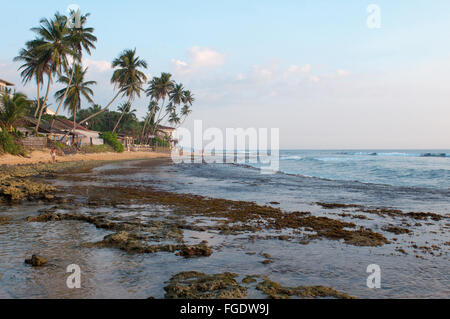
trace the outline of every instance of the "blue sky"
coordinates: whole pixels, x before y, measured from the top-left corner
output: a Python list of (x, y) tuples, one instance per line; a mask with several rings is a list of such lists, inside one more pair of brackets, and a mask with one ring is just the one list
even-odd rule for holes
[[(191, 126), (194, 119), (203, 119), (205, 127), (279, 127), (281, 146), (287, 148), (449, 148), (449, 113), (448, 72), (450, 68), (450, 1), (444, 1), (387, 1), (298, 1), (205, 1), (72, 1), (24, 1), (2, 3), (2, 11), (13, 14), (3, 14), (0, 23), (4, 31), (0, 59), (0, 77), (15, 82), (19, 89), (30, 95), (35, 94), (32, 85), (22, 88), (12, 59), (27, 40), (32, 38), (31, 27), (36, 26), (41, 17), (49, 17), (56, 11), (64, 12), (71, 3), (77, 4), (83, 12), (91, 12), (89, 24), (95, 28), (98, 39), (97, 49), (85, 63), (90, 69), (90, 77), (98, 82), (94, 101), (105, 105), (113, 94), (109, 81), (108, 63), (123, 49), (136, 48), (139, 55), (149, 63), (149, 76), (167, 71), (193, 91), (197, 98), (193, 113), (186, 125)], [(369, 29), (366, 23), (367, 15), (366, 8), (372, 2), (381, 8), (381, 29)], [(136, 101), (137, 114), (144, 115), (147, 100)]]

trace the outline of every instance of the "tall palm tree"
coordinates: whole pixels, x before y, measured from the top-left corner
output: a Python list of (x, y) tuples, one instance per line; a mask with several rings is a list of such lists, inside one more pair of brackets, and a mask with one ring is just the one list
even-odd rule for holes
[(72, 78), (69, 76), (64, 76), (64, 75), (59, 78), (58, 82), (66, 86), (66, 87), (56, 92), (55, 95), (56, 100), (59, 101), (64, 100), (64, 106), (73, 116), (73, 128), (75, 131), (76, 125), (76, 116), (77, 112), (81, 109), (81, 99), (82, 95), (88, 102), (93, 102), (92, 97), (94, 94), (90, 86), (97, 84), (95, 81), (85, 81), (85, 76), (88, 68), (83, 69), (80, 64), (74, 64), (74, 70), (69, 69), (67, 73), (73, 75)]
[(191, 91), (187, 90), (183, 92), (184, 97), (183, 98), (183, 103), (187, 104), (191, 106), (195, 100), (195, 99)]
[(147, 95), (154, 99), (158, 102), (162, 99), (162, 103), (159, 109), (158, 115), (155, 119), (155, 123), (152, 131), (154, 133), (159, 122), (161, 118), (161, 111), (164, 109), (165, 99), (170, 95), (174, 88), (174, 83), (171, 78), (171, 73), (161, 73), (161, 77), (156, 77), (151, 80), (149, 84), (150, 84), (149, 88), (146, 91)]
[(181, 117), (180, 121), (178, 122), (179, 126), (183, 124), (187, 117), (192, 111), (189, 105), (185, 104), (181, 109), (180, 115)]
[(21, 118), (25, 115), (27, 107), (29, 106), (30, 102), (24, 94), (20, 93), (15, 93), (12, 97), (8, 94), (0, 94), (1, 101), (0, 114), (0, 126), (3, 130), (7, 132), (11, 132), (13, 128), (13, 123), (17, 120)]
[(36, 102), (37, 100), (34, 116), (35, 118), (40, 108), (40, 102), (43, 100), (40, 96), (40, 88), (42, 87), (44, 80), (43, 75), (49, 72), (48, 68), (47, 70), (48, 65), (42, 62), (43, 57), (37, 54), (36, 50), (33, 49), (40, 43), (36, 41), (35, 42), (31, 41), (26, 43), (26, 48), (20, 50), (18, 55), (12, 60), (16, 61), (20, 61), (24, 62), (19, 68), (22, 81), (24, 85), (26, 84), (34, 78), (36, 82), (37, 86), (37, 95)]
[(192, 112), (191, 108), (190, 108), (195, 100), (194, 96), (193, 95), (190, 90), (185, 90), (183, 93), (183, 98), (182, 103), (183, 101), (184, 105), (181, 109), (180, 114), (181, 118), (179, 122), (178, 123), (179, 125), (177, 126), (181, 126), (184, 122), (189, 114)]
[(168, 122), (175, 126), (180, 123), (181, 120), (177, 113), (174, 110), (172, 113), (171, 111), (169, 118), (168, 117)]
[(114, 134), (116, 130), (124, 115), (130, 112), (131, 110), (131, 104), (128, 100), (128, 102), (123, 103), (118, 107), (118, 111), (122, 112), (121, 113), (121, 115), (118, 120), (114, 127), (113, 132)]
[[(80, 24), (76, 27), (68, 28), (67, 39), (76, 55), (71, 56), (72, 62), (72, 72), (70, 76), (66, 91), (61, 99), (52, 120), (51, 127), (53, 127), (54, 121), (59, 112), (60, 108), (62, 104), (65, 100), (68, 93), (68, 89), (70, 88), (72, 79), (73, 79), (75, 70), (76, 70), (75, 63), (82, 63), (83, 48), (91, 56), (91, 49), (95, 49), (94, 43), (98, 40), (93, 34), (94, 28), (89, 27), (85, 27), (86, 20), (91, 15), (88, 13), (81, 16), (80, 19)], [(75, 15), (72, 14), (72, 19), (75, 19)], [(72, 25), (75, 25), (74, 21), (72, 21)]]
[(85, 122), (107, 110), (120, 94), (123, 96), (127, 96), (130, 101), (133, 100), (136, 95), (140, 98), (140, 92), (143, 90), (142, 85), (146, 82), (147, 78), (145, 74), (140, 69), (147, 69), (147, 65), (146, 61), (136, 56), (136, 49), (132, 50), (128, 49), (122, 52), (112, 63), (112, 67), (116, 69), (111, 78), (111, 83), (115, 85), (118, 89), (118, 92), (106, 107), (83, 120), (80, 122)]
[(170, 98), (171, 102), (175, 104), (175, 105), (179, 105), (184, 101), (185, 97), (183, 84), (179, 83), (180, 84), (175, 84), (171, 92), (170, 93)]
[(47, 70), (48, 83), (43, 105), (39, 112), (38, 120), (35, 129), (35, 133), (37, 134), (43, 111), (46, 106), (51, 85), (54, 75), (58, 74), (58, 75), (62, 74), (62, 69), (67, 69), (68, 65), (67, 56), (76, 56), (76, 52), (73, 51), (71, 44), (67, 36), (68, 32), (68, 28), (66, 26), (67, 18), (58, 13), (57, 12), (52, 20), (41, 19), (39, 27), (30, 29), (38, 35), (38, 39), (29, 42), (42, 64), (42, 69)]

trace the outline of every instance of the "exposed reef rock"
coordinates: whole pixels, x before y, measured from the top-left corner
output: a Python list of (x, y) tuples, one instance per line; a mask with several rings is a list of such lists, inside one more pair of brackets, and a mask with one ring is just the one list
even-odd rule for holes
[(239, 285), (235, 278), (239, 275), (227, 272), (220, 274), (208, 275), (200, 272), (192, 271), (188, 272), (182, 272), (175, 275), (171, 278), (168, 285), (164, 288), (166, 292), (165, 298), (172, 299), (238, 299), (245, 298), (247, 294), (247, 288)]
[(322, 286), (310, 286), (288, 287), (284, 287), (278, 283), (272, 281), (266, 277), (261, 282), (257, 284), (256, 289), (261, 291), (271, 299), (288, 299), (294, 296), (302, 298), (323, 298), (330, 297), (338, 299), (357, 299), (345, 293), (335, 290), (334, 288)]
[(36, 255), (32, 255), (32, 257), (28, 259), (25, 259), (25, 263), (28, 264), (32, 265), (34, 267), (39, 267), (45, 265), (48, 261), (48, 260), (40, 256)]

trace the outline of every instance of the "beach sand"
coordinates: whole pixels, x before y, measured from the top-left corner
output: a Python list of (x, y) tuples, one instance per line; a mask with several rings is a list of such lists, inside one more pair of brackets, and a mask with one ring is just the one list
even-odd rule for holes
[[(57, 156), (56, 161), (59, 162), (86, 161), (103, 161), (120, 160), (145, 159), (165, 157), (170, 157), (170, 154), (153, 152), (127, 152), (119, 153), (108, 152), (104, 153), (78, 154), (62, 156)], [(26, 157), (16, 156), (10, 155), (8, 154), (0, 156), (0, 165), (17, 165), (30, 164), (47, 163), (51, 162), (50, 151), (34, 151)]]

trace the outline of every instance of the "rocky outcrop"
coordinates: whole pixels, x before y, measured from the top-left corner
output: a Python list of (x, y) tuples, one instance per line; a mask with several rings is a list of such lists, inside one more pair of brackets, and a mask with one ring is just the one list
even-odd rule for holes
[(172, 299), (241, 299), (246, 297), (247, 293), (247, 288), (240, 285), (235, 279), (239, 275), (226, 272), (226, 273), (210, 275), (194, 271), (190, 271), (188, 272), (182, 272), (175, 275), (171, 278), (168, 285), (164, 288), (166, 292), (165, 298)]
[(45, 265), (48, 261), (48, 260), (40, 256), (36, 255), (32, 255), (32, 257), (28, 259), (25, 259), (25, 263), (28, 264), (32, 265), (34, 267), (39, 267)]

